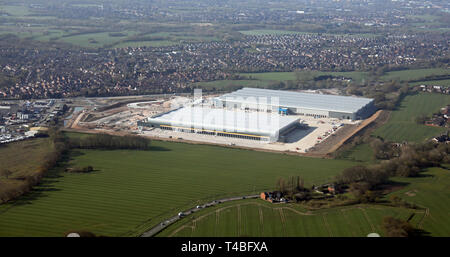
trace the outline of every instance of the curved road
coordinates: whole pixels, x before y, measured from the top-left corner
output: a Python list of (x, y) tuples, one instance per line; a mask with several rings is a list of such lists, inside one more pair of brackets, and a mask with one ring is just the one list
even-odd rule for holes
[[(202, 208), (197, 208), (195, 207), (181, 213), (185, 214), (184, 215), (183, 217), (185, 217), (207, 207), (214, 206), (221, 203), (231, 201), (240, 200), (245, 198), (246, 199), (258, 198), (261, 196), (259, 195), (251, 195), (247, 196), (244, 196), (228, 198), (217, 200), (201, 205), (199, 206)], [(155, 235), (173, 223), (182, 218), (177, 215), (174, 216), (160, 223), (141, 235), (141, 237), (151, 237)]]

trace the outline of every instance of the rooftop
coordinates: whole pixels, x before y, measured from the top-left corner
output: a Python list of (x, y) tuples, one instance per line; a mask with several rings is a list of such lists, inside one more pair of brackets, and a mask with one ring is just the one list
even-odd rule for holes
[(281, 129), (291, 124), (299, 121), (299, 117), (287, 116), (279, 116), (281, 115), (262, 112), (251, 112), (240, 110), (231, 110), (202, 107), (185, 107), (154, 117), (148, 119), (149, 122), (155, 122), (161, 124), (169, 124), (172, 126), (176, 126), (220, 131), (233, 132), (238, 132), (251, 134), (266, 135), (274, 136)]
[[(322, 94), (306, 93), (288, 91), (252, 88), (244, 88), (234, 92), (220, 96), (218, 99), (234, 102), (249, 103), (247, 104), (263, 103), (267, 102), (270, 105), (276, 105), (276, 98), (278, 98), (278, 105), (285, 107), (296, 108), (300, 108), (322, 110), (344, 112), (356, 112), (363, 107), (373, 101), (373, 99), (360, 97), (348, 96), (326, 95)], [(266, 97), (266, 101), (262, 100)]]

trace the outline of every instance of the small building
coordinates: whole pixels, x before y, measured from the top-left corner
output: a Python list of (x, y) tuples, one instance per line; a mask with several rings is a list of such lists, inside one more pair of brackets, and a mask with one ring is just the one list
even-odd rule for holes
[(444, 134), (444, 135), (439, 136), (432, 139), (434, 142), (439, 143), (446, 143), (450, 142), (450, 137), (448, 135)]
[(263, 192), (260, 194), (260, 198), (263, 200), (268, 201), (273, 203), (276, 202), (286, 202), (286, 201), (283, 197), (283, 193), (279, 191), (274, 191), (272, 192)]

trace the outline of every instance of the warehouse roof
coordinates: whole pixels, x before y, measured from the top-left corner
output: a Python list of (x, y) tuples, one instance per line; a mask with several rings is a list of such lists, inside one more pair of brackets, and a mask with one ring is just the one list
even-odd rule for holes
[(202, 107), (184, 107), (155, 117), (149, 118), (147, 122), (159, 124), (191, 128), (220, 131), (233, 132), (261, 135), (273, 136), (282, 129), (299, 121), (299, 117), (285, 116), (281, 116), (277, 114), (273, 114), (262, 112), (248, 112), (241, 110), (231, 110)]
[(268, 105), (274, 105), (274, 98), (278, 98), (279, 106), (294, 108), (300, 108), (321, 110), (354, 113), (368, 104), (373, 101), (373, 99), (360, 97), (347, 96), (329, 95), (309, 93), (305, 93), (288, 91), (253, 88), (244, 88), (217, 98), (224, 101), (254, 104), (258, 102), (263, 103), (262, 98), (267, 98)]

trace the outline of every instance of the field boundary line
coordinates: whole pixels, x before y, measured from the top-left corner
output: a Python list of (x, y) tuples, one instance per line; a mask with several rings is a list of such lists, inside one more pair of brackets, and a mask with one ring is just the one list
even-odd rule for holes
[(214, 230), (214, 234), (216, 237), (217, 231), (217, 229), (216, 229), (219, 225), (220, 212), (221, 211), (217, 210), (215, 212), (216, 217), (215, 222), (216, 228)]
[(241, 218), (241, 213), (240, 204), (238, 204), (237, 207), (237, 221), (238, 229), (237, 233), (238, 231), (238, 236), (242, 235), (241, 234), (241, 229), (244, 229), (242, 228), (241, 227), (241, 223), (242, 225)]
[(326, 213), (322, 213), (322, 216), (324, 224), (326, 228), (327, 229), (330, 236), (331, 237), (333, 237), (333, 234), (329, 225), (327, 221), (326, 216), (327, 214)]
[(426, 208), (424, 214), (418, 223), (417, 227), (420, 229), (422, 229), (422, 227), (424, 219), (430, 215), (429, 210), (429, 208)]
[[(172, 237), (176, 234), (183, 229), (187, 227), (186, 225), (184, 225), (180, 227), (172, 232), (168, 237)], [(188, 226), (190, 227), (191, 227), (192, 230), (192, 226)]]
[(219, 210), (216, 210), (215, 212), (216, 216), (216, 220), (214, 221), (216, 221), (216, 225), (219, 225), (219, 214), (220, 216)]
[[(351, 227), (351, 223), (348, 218), (345, 212), (347, 210), (345, 209), (340, 209), (342, 210), (338, 210), (342, 213), (342, 215), (344, 218), (348, 226)], [(354, 230), (353, 229), (349, 230), (351, 231), (352, 236), (356, 237), (357, 236)]]
[(260, 203), (259, 205), (258, 203), (259, 220), (260, 220), (261, 233), (260, 233), (262, 237), (264, 230), (264, 226), (263, 213), (261, 207)]
[(359, 208), (363, 213), (364, 216), (366, 220), (369, 224), (371, 226), (372, 232), (375, 232), (375, 228), (371, 221), (370, 220), (364, 208), (360, 207)]
[[(198, 217), (197, 218), (192, 220), (191, 222), (196, 226), (196, 222), (201, 220), (202, 219), (206, 217), (215, 214), (217, 215), (222, 211), (236, 206), (234, 205), (230, 205), (232, 206), (228, 206), (220, 208), (216, 210), (215, 211), (215, 212), (208, 213)], [(184, 225), (182, 226), (175, 231), (179, 232), (180, 231), (182, 227), (189, 227), (186, 225)], [(247, 203), (243, 205), (255, 204), (257, 203)], [(171, 233), (172, 236), (175, 233)]]
[(279, 212), (280, 218), (282, 224), (283, 232), (283, 233), (285, 237), (287, 233), (286, 232), (285, 217), (284, 218), (283, 208), (277, 208)]
[[(163, 221), (163, 223), (168, 222), (167, 226), (162, 227), (161, 225), (156, 225), (154, 226), (142, 233), (140, 233), (139, 237), (150, 237), (155, 235), (159, 233), (180, 219), (181, 218), (177, 215)], [(210, 206), (212, 205), (216, 207), (217, 203), (224, 202), (230, 202), (243, 199), (256, 199), (260, 196), (258, 195), (245, 195), (247, 196), (233, 197), (217, 200), (215, 200), (207, 204), (204, 205), (206, 206)], [(194, 213), (200, 209), (194, 207), (184, 212), (186, 216)], [(214, 214), (213, 212), (202, 215), (195, 220), (199, 220), (204, 217), (210, 215)], [(236, 205), (232, 205), (230, 206), (223, 207), (219, 209), (218, 210), (218, 211), (235, 206)], [(257, 204), (253, 202), (249, 202), (251, 203), (245, 203), (245, 205), (250, 204)]]
[(306, 213), (302, 212), (295, 209), (291, 207), (281, 207), (283, 208), (294, 212), (300, 215), (309, 216), (313, 216), (318, 214)]
[(192, 220), (192, 224), (191, 229), (192, 227), (191, 235), (195, 232), (197, 224), (196, 220), (194, 220), (193, 222)]

